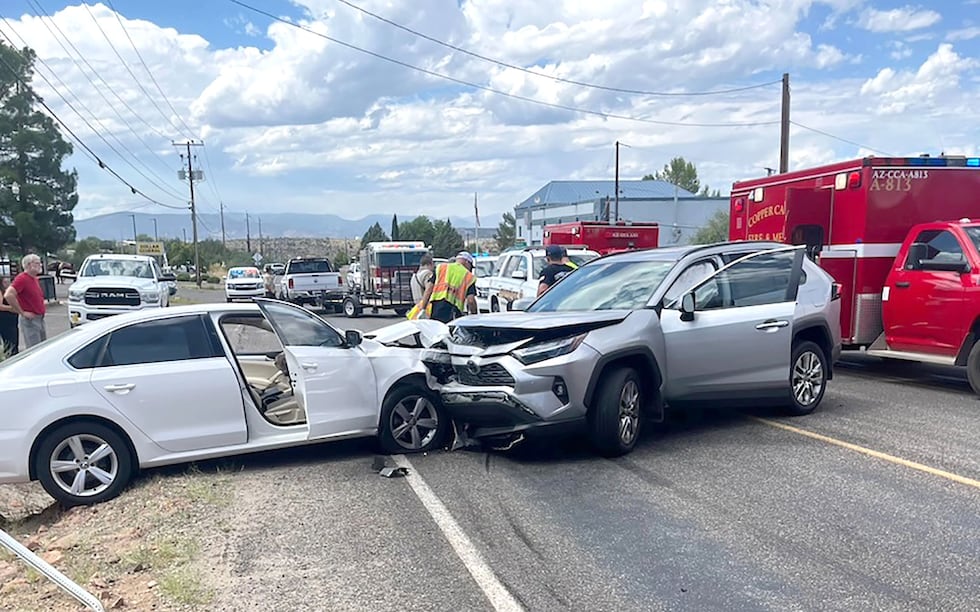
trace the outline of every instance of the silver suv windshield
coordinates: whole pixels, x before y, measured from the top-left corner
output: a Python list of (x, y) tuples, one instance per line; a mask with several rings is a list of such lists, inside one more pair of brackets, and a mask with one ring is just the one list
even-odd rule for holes
[(597, 310), (636, 310), (646, 306), (653, 294), (677, 261), (650, 260), (642, 261), (618, 261), (612, 260), (593, 262), (577, 270), (552, 287), (526, 310), (533, 312), (588, 311)]
[(155, 278), (150, 262), (131, 260), (99, 259), (88, 261), (79, 272), (79, 277), (95, 277), (106, 276), (133, 277), (149, 279)]

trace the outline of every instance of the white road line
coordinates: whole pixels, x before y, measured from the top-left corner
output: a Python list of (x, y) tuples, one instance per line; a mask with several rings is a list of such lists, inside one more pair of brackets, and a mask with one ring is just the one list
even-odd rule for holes
[(392, 455), (397, 466), (408, 469), (406, 477), (410, 486), (429, 513), (477, 584), (489, 600), (494, 609), (501, 612), (523, 612), (525, 609), (503, 584), (482, 557), (474, 545), (444, 505), (416, 471), (410, 461), (404, 455)]

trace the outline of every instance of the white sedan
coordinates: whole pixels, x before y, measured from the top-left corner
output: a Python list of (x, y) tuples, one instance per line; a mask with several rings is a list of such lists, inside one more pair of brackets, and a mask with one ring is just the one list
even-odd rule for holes
[(366, 336), (353, 329), (342, 333), (316, 315), (290, 304), (258, 297), (253, 304), (205, 304), (122, 314), (75, 328), (0, 363), (0, 386), (3, 390), (0, 424), (0, 484), (39, 480), (47, 492), (66, 506), (94, 504), (117, 496), (138, 469), (360, 436), (376, 436), (387, 453), (427, 452), (442, 445), (452, 429), (438, 396), (427, 385), (419, 355), (430, 333), (439, 333), (438, 322), (403, 322)]

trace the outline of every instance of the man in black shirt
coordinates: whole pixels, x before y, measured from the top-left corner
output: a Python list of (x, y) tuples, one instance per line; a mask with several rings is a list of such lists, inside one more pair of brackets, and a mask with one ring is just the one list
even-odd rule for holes
[(566, 251), (560, 245), (550, 245), (545, 249), (546, 264), (539, 278), (538, 297), (542, 294), (558, 281), (568, 274), (572, 272), (574, 268), (562, 262)]

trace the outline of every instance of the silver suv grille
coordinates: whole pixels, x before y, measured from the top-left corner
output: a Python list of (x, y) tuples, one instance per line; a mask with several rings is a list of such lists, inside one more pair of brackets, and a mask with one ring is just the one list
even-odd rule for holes
[(473, 372), (465, 365), (458, 365), (454, 367), (457, 380), (460, 384), (471, 386), (513, 386), (515, 382), (514, 378), (504, 367), (499, 364), (490, 364), (480, 368), (477, 372)]

